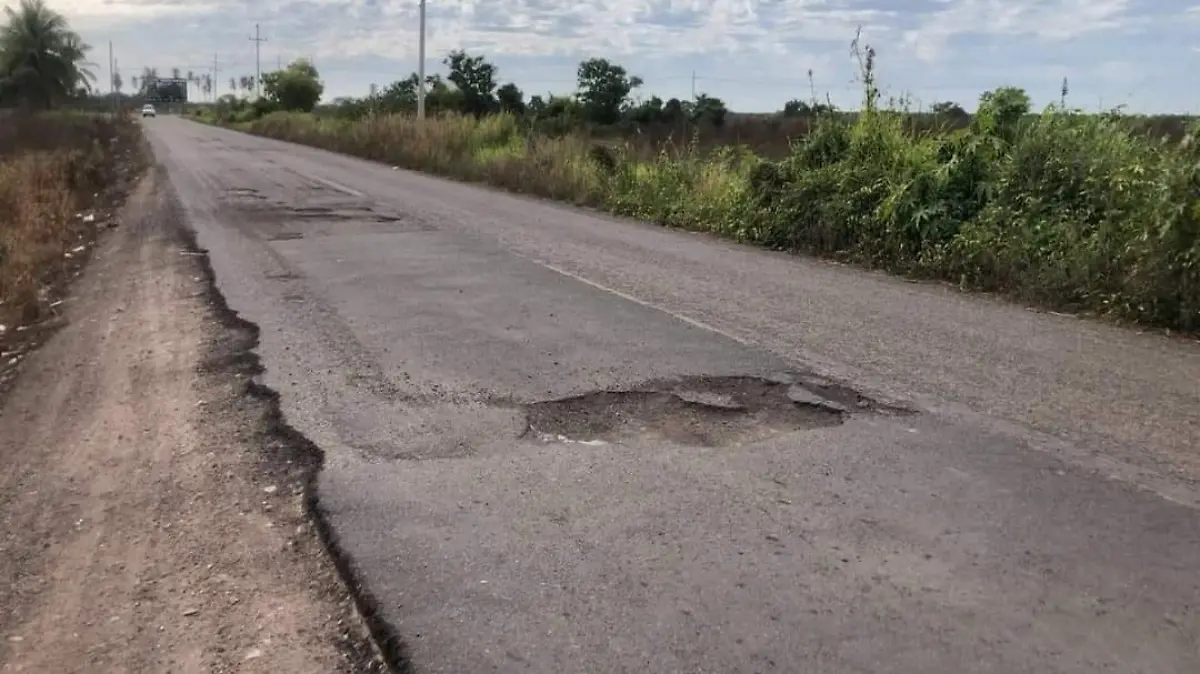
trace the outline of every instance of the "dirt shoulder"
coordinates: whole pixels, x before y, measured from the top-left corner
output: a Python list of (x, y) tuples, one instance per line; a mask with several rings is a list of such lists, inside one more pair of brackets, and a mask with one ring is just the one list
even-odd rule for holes
[(276, 429), (274, 404), (250, 383), (257, 364), (249, 351), (257, 336), (215, 304), (203, 257), (192, 250), (165, 176), (153, 170), (134, 189), (117, 227), (101, 240), (88, 269), (71, 290), (65, 326), (23, 361), (14, 386), (0, 405), (0, 672), (355, 672), (384, 670), (368, 644), (366, 632), (307, 511), (308, 486), (320, 458), (288, 444)]

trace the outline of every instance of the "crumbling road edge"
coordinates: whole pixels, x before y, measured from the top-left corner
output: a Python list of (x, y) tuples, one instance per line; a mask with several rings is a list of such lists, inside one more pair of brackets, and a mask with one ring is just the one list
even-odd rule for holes
[[(324, 461), (324, 451), (287, 423), (282, 412), (278, 393), (260, 381), (265, 368), (257, 351), (260, 341), (260, 328), (231, 309), (218, 288), (207, 250), (199, 246), (195, 231), (184, 216), (174, 189), (164, 172), (162, 184), (172, 191), (171, 204), (177, 210), (181, 239), (186, 251), (194, 255), (200, 268), (206, 303), (211, 307), (223, 329), (244, 335), (229, 370), (242, 375), (242, 394), (265, 405), (264, 432), (287, 449), (292, 461), (304, 469), (303, 488), (304, 508), (319, 540), (336, 569), (345, 590), (353, 601), (356, 614), (361, 623), (341, 644), (346, 654), (364, 672), (388, 671), (392, 674), (414, 674), (406, 645), (380, 615), (377, 599), (363, 587), (356, 569), (321, 510), (317, 490), (317, 477)], [(161, 165), (152, 170), (163, 171)]]

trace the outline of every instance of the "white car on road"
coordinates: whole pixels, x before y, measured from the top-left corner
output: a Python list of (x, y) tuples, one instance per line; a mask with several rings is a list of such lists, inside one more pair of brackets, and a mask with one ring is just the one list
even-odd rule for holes
[(141, 113), (142, 117), (156, 117), (156, 110), (154, 106), (150, 104), (145, 104), (142, 108)]

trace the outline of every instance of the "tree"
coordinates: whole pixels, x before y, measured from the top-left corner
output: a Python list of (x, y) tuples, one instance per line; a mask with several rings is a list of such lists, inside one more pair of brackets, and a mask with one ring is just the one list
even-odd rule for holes
[(324, 87), (314, 66), (305, 59), (298, 59), (279, 71), (263, 74), (263, 93), (265, 98), (285, 110), (311, 112), (323, 94)]
[(701, 93), (696, 98), (691, 107), (691, 118), (694, 123), (703, 123), (718, 127), (723, 125), (728, 112), (726, 104), (720, 99)]
[(531, 98), (527, 107), (527, 112), (537, 124), (542, 132), (551, 134), (568, 133), (574, 130), (582, 119), (581, 105), (575, 98), (567, 96), (557, 96), (550, 94), (547, 99), (537, 94)]
[(461, 49), (449, 53), (443, 62), (449, 70), (447, 78), (461, 93), (462, 112), (477, 116), (481, 116), (495, 111), (498, 107), (495, 91), (496, 87), (495, 80), (497, 69), (482, 56), (471, 56)]
[[(394, 82), (380, 90), (376, 96), (376, 110), (394, 113), (403, 112), (408, 113), (415, 112), (417, 105), (417, 86), (419, 79), (418, 73), (411, 73), (408, 77)], [(438, 74), (426, 75), (425, 87), (426, 91), (425, 103), (427, 113), (433, 114), (450, 110), (460, 110), (462, 106), (462, 92), (449, 86)]]
[(427, 76), (426, 112), (434, 113), (457, 110), (461, 111), (465, 108), (463, 91), (450, 85), (438, 75)]
[(58, 103), (76, 96), (79, 89), (90, 90), (90, 82), (95, 81), (95, 75), (88, 69), (94, 66), (85, 59), (91, 48), (71, 29), (63, 16), (48, 7), (43, 0), (21, 0), (17, 8), (5, 7), (6, 22), (0, 29), (0, 100), (9, 100), (33, 107), (49, 108)]
[(177, 67), (171, 69), (173, 79), (182, 79), (181, 73), (181, 69)]
[(939, 117), (956, 120), (965, 119), (970, 115), (958, 104), (952, 101), (942, 101), (933, 103), (930, 107), (930, 112)]
[(610, 125), (618, 122), (624, 109), (628, 104), (630, 93), (642, 85), (642, 78), (634, 76), (629, 76), (624, 68), (601, 58), (593, 58), (581, 62), (577, 70), (578, 90), (578, 98), (583, 107), (586, 118), (595, 124)]
[(980, 130), (1010, 141), (1014, 140), (1020, 120), (1031, 111), (1031, 100), (1024, 89), (1016, 87), (1002, 87), (997, 89), (985, 92), (980, 97), (975, 121)]
[(687, 118), (688, 113), (683, 102), (676, 98), (671, 98), (664, 104), (662, 113), (664, 121), (675, 123), (683, 121)]
[(813, 116), (813, 108), (808, 102), (798, 99), (793, 99), (785, 103), (782, 113), (784, 117), (793, 118), (807, 118)]
[(111, 82), (113, 90), (119, 94), (121, 91), (124, 83), (119, 71), (113, 71), (111, 78)]
[(513, 83), (507, 83), (497, 90), (496, 95), (500, 110), (518, 115), (525, 114), (526, 106), (523, 92)]
[(665, 121), (664, 108), (664, 103), (662, 99), (657, 96), (652, 96), (647, 100), (641, 101), (629, 107), (627, 114), (629, 121), (638, 124), (646, 125)]
[(372, 103), (378, 104), (379, 97), (377, 95), (374, 102), (369, 97), (361, 99), (352, 97), (340, 97), (333, 99), (332, 104), (336, 115), (341, 118), (348, 119), (360, 119), (368, 115), (373, 110)]
[(415, 111), (417, 106), (417, 85), (420, 77), (415, 73), (411, 73), (406, 79), (396, 81), (385, 87), (377, 94), (377, 105), (379, 110), (392, 113)]
[(144, 95), (150, 92), (156, 86), (158, 79), (157, 68), (144, 67), (140, 78), (141, 84), (139, 91)]

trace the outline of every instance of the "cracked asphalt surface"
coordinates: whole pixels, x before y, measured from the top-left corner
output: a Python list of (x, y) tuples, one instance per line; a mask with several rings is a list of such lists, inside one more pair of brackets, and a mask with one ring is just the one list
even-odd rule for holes
[[(145, 126), (231, 307), (261, 328), (261, 354), (288, 421), (326, 453), (319, 489), (321, 510), (417, 672), (549, 672), (1192, 673), (1200, 670), (1200, 346), (1193, 342), (1043, 313), (951, 290), (745, 247), (411, 173), (334, 154), (163, 117)], [(772, 382), (842, 402), (837, 418), (765, 420), (755, 404), (737, 402)], [(546, 422), (554, 433), (528, 427), (556, 411), (577, 416)], [(712, 390), (668, 392), (705, 376)], [(734, 433), (726, 416), (742, 404)]]

